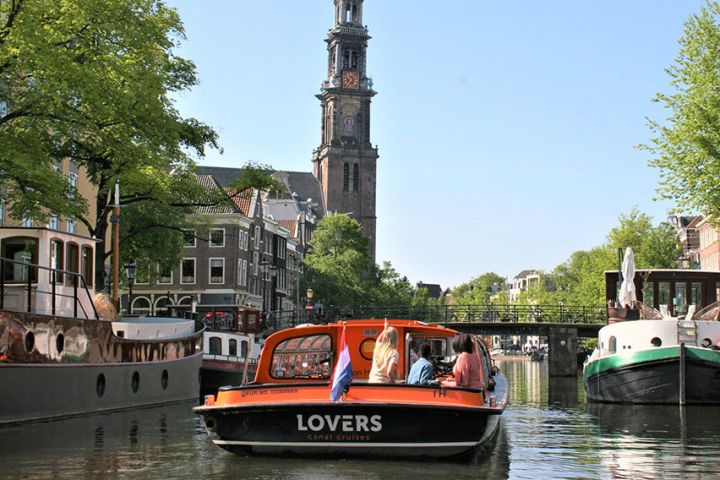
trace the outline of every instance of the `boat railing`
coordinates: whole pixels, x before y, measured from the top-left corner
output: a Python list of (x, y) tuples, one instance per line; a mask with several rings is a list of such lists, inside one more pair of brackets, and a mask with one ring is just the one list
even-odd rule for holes
[[(203, 353), (203, 359), (208, 360), (216, 360), (242, 364), (246, 363), (245, 357), (238, 356), (234, 355), (229, 355), (215, 354)], [(255, 358), (248, 358), (247, 363), (251, 365), (256, 365), (259, 359)]]
[(23, 312), (41, 314), (49, 314), (55, 316), (72, 316), (76, 318), (97, 319), (98, 315), (92, 300), (92, 296), (84, 277), (80, 273), (47, 267), (16, 260), (0, 257), (0, 310)]

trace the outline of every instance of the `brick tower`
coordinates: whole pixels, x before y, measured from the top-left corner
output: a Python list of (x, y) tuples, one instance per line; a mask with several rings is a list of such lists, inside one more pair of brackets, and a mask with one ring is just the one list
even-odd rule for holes
[(313, 153), (313, 174), (320, 183), (326, 212), (348, 213), (362, 224), (364, 233), (370, 240), (372, 256), (375, 257), (376, 213), (376, 167), (378, 152), (370, 143), (370, 125), (371, 99), (376, 93), (372, 88), (372, 81), (367, 75), (367, 44), (370, 37), (367, 29), (362, 23), (363, 0), (334, 0), (335, 11), (334, 26), (329, 32), (327, 40), (328, 60), (327, 79), (322, 82), (321, 92), (317, 96), (321, 103), (322, 115), (321, 144)]

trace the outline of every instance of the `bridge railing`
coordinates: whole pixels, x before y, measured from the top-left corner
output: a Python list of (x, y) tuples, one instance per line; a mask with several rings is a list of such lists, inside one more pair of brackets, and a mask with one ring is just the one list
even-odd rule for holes
[(604, 324), (608, 320), (605, 306), (527, 305), (509, 305), (433, 305), (408, 307), (388, 306), (324, 306), (319, 309), (300, 311), (299, 316), (294, 312), (272, 312), (273, 323), (283, 328), (304, 323), (327, 323), (345, 319), (380, 318), (411, 319), (431, 323), (474, 322), (554, 323), (561, 324)]

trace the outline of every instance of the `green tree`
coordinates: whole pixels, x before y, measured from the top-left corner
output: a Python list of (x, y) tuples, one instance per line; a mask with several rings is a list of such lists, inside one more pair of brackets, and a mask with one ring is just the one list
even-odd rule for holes
[[(607, 247), (616, 250), (620, 248), (624, 252), (626, 247), (632, 247), (634, 251), (636, 268), (673, 268), (682, 252), (676, 231), (672, 225), (667, 222), (662, 222), (657, 226), (653, 226), (652, 217), (634, 209), (627, 215), (620, 215), (620, 224), (609, 232), (607, 239)], [(614, 268), (619, 268), (616, 264)]]
[(673, 93), (660, 93), (654, 98), (670, 112), (664, 122), (647, 121), (654, 135), (650, 145), (640, 145), (653, 155), (650, 165), (660, 169), (660, 193), (664, 198), (673, 199), (681, 211), (695, 210), (720, 217), (720, 190), (717, 185), (720, 173), (720, 88), (720, 6), (717, 1), (708, 1), (699, 12), (687, 20), (683, 37), (679, 41), (680, 49), (674, 64), (666, 70), (671, 77), (670, 84)]
[[(221, 201), (220, 197), (212, 198), (192, 177), (196, 159), (203, 157), (207, 147), (217, 147), (216, 131), (192, 118), (183, 118), (174, 106), (173, 95), (186, 90), (197, 83), (194, 63), (173, 53), (185, 35), (178, 13), (159, 0), (7, 0), (0, 2), (0, 145), (0, 179), (13, 216), (45, 219), (50, 212), (79, 219), (105, 247), (97, 250), (96, 264), (102, 265), (110, 254), (109, 220), (112, 209), (112, 188), (119, 181), (123, 211), (123, 250), (126, 259), (149, 257), (162, 262), (176, 261), (180, 252), (182, 231), (194, 206)], [(97, 190), (92, 217), (85, 203), (69, 189), (67, 180), (52, 171), (51, 164), (66, 157), (85, 168)], [(102, 269), (98, 267), (98, 286), (102, 286)]]
[(371, 259), (369, 240), (363, 236), (361, 224), (351, 217), (343, 214), (335, 214), (323, 218), (318, 224), (311, 241), (312, 247), (304, 261), (307, 271), (307, 280), (315, 293), (315, 298), (327, 304), (350, 306), (371, 304), (373, 288), (377, 287), (377, 270)]
[(505, 287), (506, 282), (505, 278), (493, 272), (488, 272), (472, 279), (468, 282), (455, 287), (452, 292), (455, 304), (460, 305), (483, 305), (491, 303), (492, 298)]

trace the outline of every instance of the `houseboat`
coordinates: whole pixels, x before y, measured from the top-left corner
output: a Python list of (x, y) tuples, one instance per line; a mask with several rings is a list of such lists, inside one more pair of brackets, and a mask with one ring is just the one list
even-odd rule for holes
[(222, 386), (241, 385), (253, 380), (263, 343), (263, 327), (258, 310), (238, 305), (199, 305), (196, 314), (206, 327), (203, 343), (203, 357), (201, 371), (201, 394), (213, 394)]
[(617, 308), (616, 303), (619, 281), (617, 272), (606, 272), (607, 299), (610, 305), (608, 309), (608, 324), (599, 331), (598, 346), (585, 362), (583, 376), (587, 398), (592, 401), (630, 403), (683, 404), (720, 404), (720, 305), (717, 301), (717, 290), (720, 283), (720, 272), (689, 270), (637, 270), (633, 280), (638, 299), (637, 308)]
[[(437, 380), (448, 379), (454, 358), (451, 343), (457, 332), (448, 328), (407, 320), (390, 320), (389, 324), (399, 331), (398, 382), (390, 384), (368, 383), (376, 339), (385, 326), (383, 320), (350, 320), (327, 325), (304, 325), (280, 331), (267, 338), (259, 360), (254, 382), (241, 386), (220, 388), (216, 395), (205, 397), (205, 404), (194, 409), (203, 416), (208, 433), (215, 444), (229, 451), (242, 454), (338, 457), (402, 457), (407, 458), (452, 457), (470, 455), (489, 442), (495, 434), (508, 399), (507, 380), (492, 365), (489, 353), (483, 342), (473, 336), (474, 350), (481, 356), (482, 388), (464, 388), (442, 380), (429, 385), (406, 384), (411, 362), (411, 345), (429, 344)], [(333, 372), (338, 364), (352, 379), (344, 393), (333, 401), (331, 397)]]
[(172, 318), (138, 318), (109, 321), (100, 319), (93, 304), (94, 252), (96, 247), (94, 239), (43, 228), (0, 228), (0, 363), (0, 424), (18, 423), (175, 402), (196, 398), (199, 394), (199, 372), (201, 361), (202, 325), (198, 322)]

